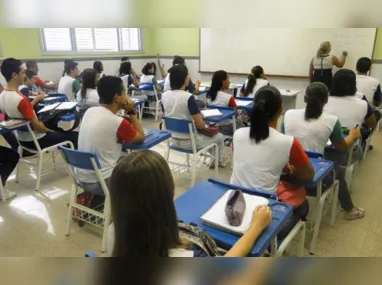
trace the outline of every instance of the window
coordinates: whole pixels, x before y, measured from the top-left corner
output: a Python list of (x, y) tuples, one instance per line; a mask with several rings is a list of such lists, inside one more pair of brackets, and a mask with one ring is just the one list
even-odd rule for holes
[(41, 33), (44, 52), (111, 52), (134, 51), (142, 51), (142, 42), (141, 29), (137, 28), (42, 28)]

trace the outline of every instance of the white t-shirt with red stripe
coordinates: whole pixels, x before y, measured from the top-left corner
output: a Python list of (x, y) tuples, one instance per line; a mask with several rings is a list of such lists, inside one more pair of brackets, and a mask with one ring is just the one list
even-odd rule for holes
[(227, 107), (235, 108), (237, 107), (236, 102), (234, 98), (231, 94), (226, 93), (222, 91), (218, 91), (215, 100), (212, 101), (210, 98), (208, 101), (208, 105), (212, 106)]
[[(4, 90), (0, 95), (0, 107), (3, 112), (7, 114), (9, 118), (16, 119), (24, 119), (30, 121), (36, 117), (33, 107), (28, 99), (23, 94), (17, 91)], [(17, 130), (17, 134), (19, 141), (34, 141), (32, 136), (27, 130), (26, 132)], [(44, 137), (47, 133), (42, 133), (34, 132), (37, 139)]]
[[(136, 129), (127, 120), (113, 113), (105, 107), (101, 106), (88, 109), (83, 118), (79, 132), (78, 145), (78, 150), (83, 151), (94, 152), (96, 153), (101, 165), (101, 173), (105, 179), (110, 177), (115, 166), (116, 165), (121, 154), (121, 147), (122, 142), (129, 142), (133, 140), (136, 135)], [(96, 175), (93, 171), (77, 170), (76, 175), (81, 182), (90, 183), (98, 182)]]

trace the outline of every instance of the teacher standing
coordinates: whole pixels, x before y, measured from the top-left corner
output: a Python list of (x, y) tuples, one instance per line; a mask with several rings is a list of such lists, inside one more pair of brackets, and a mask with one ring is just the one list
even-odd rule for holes
[(343, 51), (340, 61), (335, 55), (330, 55), (331, 49), (331, 43), (328, 41), (321, 43), (321, 44), (316, 54), (312, 59), (310, 63), (309, 76), (311, 82), (321, 82), (325, 84), (330, 91), (333, 74), (332, 70), (334, 66), (341, 68), (346, 64), (347, 51)]

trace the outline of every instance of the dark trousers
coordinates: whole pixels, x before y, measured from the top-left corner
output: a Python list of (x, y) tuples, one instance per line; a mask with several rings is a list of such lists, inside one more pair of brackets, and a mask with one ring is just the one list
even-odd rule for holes
[[(51, 132), (46, 134), (45, 136), (38, 140), (38, 141), (40, 145), (41, 149), (46, 148), (65, 141), (69, 141), (73, 143), (75, 149), (79, 148), (78, 147), (78, 132), (75, 132), (71, 131), (69, 132)], [(33, 149), (35, 149), (35, 146), (32, 140), (27, 142), (22, 141), (21, 144), (26, 147)]]
[(17, 165), (17, 164), (19, 160), (19, 155), (16, 151), (6, 147), (0, 146), (0, 173), (2, 181), (3, 186), (4, 186), (8, 178)]
[(6, 141), (11, 147), (14, 151), (17, 151), (18, 149), (18, 144), (15, 134), (12, 132), (6, 132), (8, 133), (4, 133), (3, 136)]
[(300, 220), (305, 220), (309, 212), (309, 204), (308, 200), (305, 200), (299, 207), (295, 208), (292, 215), (286, 222), (277, 236), (278, 240), (283, 240)]

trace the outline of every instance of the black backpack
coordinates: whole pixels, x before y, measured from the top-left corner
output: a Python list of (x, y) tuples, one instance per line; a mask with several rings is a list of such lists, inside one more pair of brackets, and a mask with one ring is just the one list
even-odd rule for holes
[[(79, 112), (75, 108), (71, 110), (55, 110), (52, 112), (43, 112), (43, 113), (39, 115), (39, 120), (48, 128), (54, 131), (65, 132), (71, 131), (75, 129), (79, 126), (81, 120), (81, 116)], [(62, 119), (60, 118), (66, 115), (72, 115), (73, 117), (74, 123), (70, 130), (64, 130), (59, 127), (58, 126), (58, 122)]]

